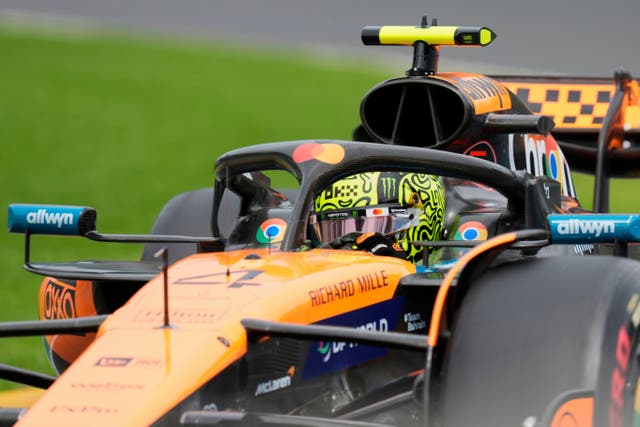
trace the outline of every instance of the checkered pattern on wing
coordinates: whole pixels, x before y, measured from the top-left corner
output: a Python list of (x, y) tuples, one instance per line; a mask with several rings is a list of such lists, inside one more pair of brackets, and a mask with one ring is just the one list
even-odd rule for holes
[[(596, 82), (592, 81), (571, 81), (563, 82), (556, 79), (532, 81), (505, 78), (507, 79), (500, 81), (527, 104), (533, 113), (552, 117), (556, 125), (554, 129), (569, 131), (573, 130), (591, 132), (598, 132), (602, 125), (614, 93), (614, 84), (604, 80)], [(624, 125), (626, 131), (640, 132), (640, 105), (630, 105), (625, 108)]]
[(613, 93), (613, 85), (549, 84), (515, 83), (507, 83), (511, 90), (530, 107), (533, 113), (550, 116), (554, 119), (557, 128), (588, 129), (600, 129), (605, 116)]

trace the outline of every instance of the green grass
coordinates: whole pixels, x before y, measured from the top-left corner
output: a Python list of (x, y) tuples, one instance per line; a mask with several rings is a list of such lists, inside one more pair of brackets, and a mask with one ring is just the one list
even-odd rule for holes
[[(319, 138), (349, 139), (358, 118), (359, 101), (365, 92), (388, 75), (349, 63), (319, 62), (305, 55), (274, 51), (250, 51), (234, 46), (220, 47), (201, 42), (155, 39), (108, 34), (61, 35), (0, 27), (0, 139), (2, 146), (2, 167), (0, 171), (0, 223), (6, 224), (6, 205), (14, 202), (92, 205), (99, 213), (99, 229), (104, 232), (146, 233), (167, 199), (182, 191), (210, 186), (215, 157), (234, 147), (271, 141)], [(22, 271), (23, 236), (0, 234), (0, 321), (36, 319), (40, 278)], [(86, 242), (67, 238), (34, 238), (33, 259), (45, 261), (83, 259), (137, 259), (141, 247)], [(19, 339), (2, 340), (1, 362), (50, 373), (39, 338)], [(632, 190), (634, 182), (615, 182), (613, 210), (637, 211), (640, 202)], [(586, 206), (592, 204), (589, 177), (575, 177)], [(12, 383), (0, 382), (0, 389), (13, 387)]]
[[(6, 206), (13, 202), (75, 204), (97, 208), (99, 229), (104, 232), (148, 233), (158, 211), (170, 197), (185, 190), (211, 186), (214, 161), (218, 155), (234, 147), (271, 141), (316, 138), (348, 139), (358, 120), (358, 104), (363, 94), (386, 75), (361, 72), (355, 64), (325, 63), (279, 51), (250, 52), (233, 46), (217, 47), (203, 43), (113, 35), (59, 35), (0, 27), (0, 140), (2, 144), (0, 223), (7, 224)], [(41, 278), (22, 271), (23, 236), (0, 234), (0, 305), (0, 321), (37, 318), (37, 294)], [(44, 261), (82, 259), (137, 259), (142, 247), (84, 242), (74, 238), (34, 238), (33, 260)], [(3, 340), (0, 362), (48, 372), (39, 338), (19, 339)]]
[[(640, 211), (640, 193), (637, 189), (640, 182), (636, 179), (625, 179), (617, 178), (610, 181), (610, 211), (620, 213), (636, 213)], [(574, 181), (582, 206), (590, 210), (593, 206), (593, 196), (594, 176), (575, 173), (573, 175)]]

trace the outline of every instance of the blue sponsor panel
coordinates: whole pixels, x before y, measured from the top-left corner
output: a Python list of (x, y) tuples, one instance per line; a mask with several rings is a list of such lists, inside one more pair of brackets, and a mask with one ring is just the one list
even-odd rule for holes
[(580, 214), (574, 215), (558, 214), (548, 215), (548, 222), (553, 243), (577, 244), (586, 242), (599, 243), (630, 242), (640, 242), (640, 215), (634, 214)]
[(8, 208), (8, 228), (9, 232), (22, 233), (29, 231), (34, 234), (67, 235), (82, 235), (87, 232), (95, 229), (95, 223), (96, 215), (95, 210), (85, 207), (73, 206), (51, 205), (10, 204)]
[[(301, 379), (306, 380), (317, 376), (338, 371), (385, 355), (388, 349), (382, 347), (363, 345), (355, 343), (330, 341), (312, 341), (309, 350)], [(344, 326), (367, 330), (385, 332), (395, 330), (402, 309), (404, 305), (404, 297), (398, 297), (370, 306), (327, 319), (316, 323), (321, 325)]]

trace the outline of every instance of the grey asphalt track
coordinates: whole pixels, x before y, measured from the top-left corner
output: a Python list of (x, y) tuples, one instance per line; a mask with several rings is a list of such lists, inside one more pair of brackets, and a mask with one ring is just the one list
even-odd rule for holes
[(400, 0), (396, 1), (368, 0), (0, 0), (0, 15), (53, 16), (128, 29), (207, 37), (223, 41), (230, 40), (291, 46), (316, 52), (338, 52), (343, 54), (395, 60), (401, 55), (409, 55), (405, 48), (362, 47), (359, 36), (361, 27), (368, 25), (417, 25), (422, 14), (437, 17), (441, 25), (489, 26), (499, 35), (490, 47), (482, 49), (443, 49), (441, 67), (458, 67), (464, 60), (478, 65), (477, 72), (528, 72), (610, 76), (616, 67), (623, 66), (633, 74), (640, 76), (640, 32), (637, 27), (640, 16), (640, 0)]

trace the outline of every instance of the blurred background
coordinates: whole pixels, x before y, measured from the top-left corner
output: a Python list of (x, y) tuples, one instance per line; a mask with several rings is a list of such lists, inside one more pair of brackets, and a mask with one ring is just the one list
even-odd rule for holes
[[(384, 79), (402, 74), (411, 64), (411, 48), (361, 46), (360, 29), (366, 25), (418, 25), (423, 14), (438, 18), (440, 25), (490, 26), (499, 36), (490, 46), (482, 49), (441, 49), (440, 70), (497, 73), (611, 76), (619, 65), (640, 76), (640, 50), (637, 46), (640, 3), (636, 0), (589, 1), (569, 0), (481, 0), (471, 1), (291, 0), (0, 0), (0, 139), (2, 151), (0, 207), (16, 202), (88, 205), (97, 209), (100, 232), (147, 233), (164, 202), (181, 191), (211, 186), (214, 158), (233, 147), (272, 141), (323, 138), (349, 139), (358, 119), (359, 101), (369, 88)], [(40, 278), (22, 271), (24, 237), (5, 233), (0, 236), (0, 321), (36, 319)], [(54, 261), (81, 259), (137, 259), (142, 247), (95, 243), (66, 238), (33, 238), (33, 260)], [(39, 339), (9, 339), (1, 341), (0, 362), (50, 373)], [(629, 181), (614, 182), (612, 210), (638, 211), (640, 200)], [(590, 178), (577, 177), (579, 196), (587, 208), (591, 206)], [(0, 223), (6, 224), (6, 208), (1, 208)], [(0, 380), (0, 389), (15, 387)]]
[(640, 4), (635, 0), (516, 0), (438, 0), (432, 1), (416, 0), (183, 0), (179, 2), (167, 0), (1, 0), (0, 13), (24, 18), (59, 20), (67, 25), (92, 26), (207, 38), (218, 42), (237, 41), (258, 47), (266, 45), (278, 46), (286, 50), (295, 48), (317, 56), (349, 55), (388, 62), (392, 58), (401, 58), (405, 67), (407, 59), (394, 48), (362, 48), (358, 31), (364, 25), (418, 25), (423, 14), (438, 18), (440, 25), (489, 26), (499, 35), (491, 49), (463, 51), (457, 48), (443, 54), (443, 66), (454, 66), (472, 61), (481, 72), (528, 71), (582, 75), (610, 75), (616, 66), (625, 66), (631, 71), (640, 69), (640, 58), (637, 47), (637, 20), (640, 15)]

